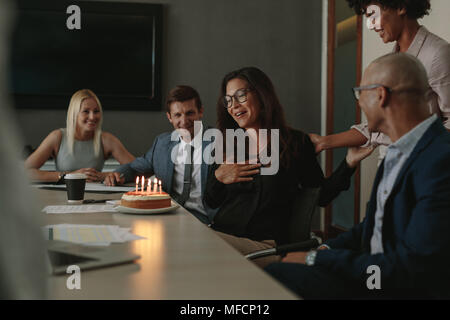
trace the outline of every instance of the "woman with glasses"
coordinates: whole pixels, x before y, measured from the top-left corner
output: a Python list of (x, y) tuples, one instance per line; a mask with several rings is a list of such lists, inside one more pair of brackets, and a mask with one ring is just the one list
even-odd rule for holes
[[(32, 180), (48, 182), (62, 182), (65, 174), (77, 172), (86, 174), (88, 182), (97, 181), (103, 181), (106, 174), (101, 172), (103, 168), (105, 160), (112, 156), (121, 164), (129, 163), (135, 159), (115, 136), (101, 130), (102, 118), (102, 108), (98, 98), (90, 89), (83, 89), (74, 93), (70, 101), (67, 116), (67, 123), (66, 128), (57, 129), (51, 132), (43, 141), (36, 151), (27, 158), (25, 165), (30, 173)], [(51, 157), (55, 158), (56, 171), (45, 171), (39, 169)]]
[[(322, 187), (320, 205), (326, 205), (342, 191), (348, 189), (353, 169), (344, 161), (336, 172), (329, 179), (325, 179), (315, 156), (314, 147), (307, 134), (289, 127), (286, 122), (283, 108), (280, 103), (271, 81), (265, 73), (252, 66), (228, 73), (222, 81), (220, 98), (217, 105), (218, 127), (225, 138), (227, 129), (244, 129), (250, 138), (256, 141), (256, 149), (252, 152), (251, 148), (246, 148), (246, 163), (226, 163), (232, 159), (224, 152), (225, 163), (211, 165), (205, 195), (205, 201), (212, 208), (219, 208), (212, 225), (219, 235), (244, 254), (286, 243), (287, 226), (290, 220), (291, 206), (299, 185), (303, 187)], [(261, 175), (262, 163), (251, 163), (250, 159), (260, 159), (262, 153), (270, 154), (274, 150), (279, 150), (279, 168), (275, 175)], [(279, 141), (270, 139), (273, 128), (279, 130)], [(264, 258), (257, 262), (261, 266), (274, 261), (273, 258)], [(267, 129), (268, 140), (261, 135), (260, 129)], [(243, 146), (235, 145), (233, 149), (238, 150)], [(272, 143), (278, 143), (277, 149)], [(352, 157), (351, 161), (360, 161)], [(228, 150), (226, 146), (222, 150)], [(356, 163), (350, 163), (356, 167)]]

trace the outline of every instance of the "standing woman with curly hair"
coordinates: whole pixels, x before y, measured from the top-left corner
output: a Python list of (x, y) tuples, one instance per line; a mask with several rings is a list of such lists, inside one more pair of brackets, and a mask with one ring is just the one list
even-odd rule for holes
[[(418, 20), (428, 14), (431, 7), (430, 0), (347, 0), (348, 4), (359, 15), (365, 15), (368, 19), (368, 27), (379, 34), (381, 40), (385, 43), (395, 42), (394, 51), (411, 54), (422, 62), (427, 72), (429, 81), (429, 100), (430, 112), (438, 114), (447, 130), (450, 131), (450, 45), (447, 41), (428, 31), (425, 27), (420, 25)], [(357, 146), (365, 143), (369, 140), (373, 143), (387, 145), (391, 143), (390, 139), (381, 133), (369, 133), (366, 122), (352, 127), (352, 129), (344, 132), (323, 137), (314, 134), (310, 136), (318, 152), (327, 149), (349, 146)], [(394, 88), (393, 95), (405, 89), (411, 90), (415, 88)]]

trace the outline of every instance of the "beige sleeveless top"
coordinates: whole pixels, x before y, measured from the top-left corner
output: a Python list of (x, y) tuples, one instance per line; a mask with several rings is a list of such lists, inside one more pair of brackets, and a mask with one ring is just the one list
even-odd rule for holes
[(96, 157), (94, 149), (94, 144), (93, 140), (82, 141), (74, 140), (74, 149), (71, 155), (69, 151), (66, 133), (66, 129), (61, 128), (62, 137), (57, 157), (55, 162), (57, 171), (74, 171), (83, 168), (93, 168), (98, 171), (102, 171), (104, 164), (103, 146), (101, 144), (99, 153)]

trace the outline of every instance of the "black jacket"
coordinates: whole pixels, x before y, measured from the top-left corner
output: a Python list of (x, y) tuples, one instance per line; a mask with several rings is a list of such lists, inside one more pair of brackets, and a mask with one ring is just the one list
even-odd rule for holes
[(226, 185), (218, 181), (214, 173), (220, 164), (210, 165), (204, 201), (212, 208), (220, 208), (214, 218), (213, 226), (215, 230), (241, 237), (245, 237), (254, 240), (274, 240), (279, 244), (286, 242), (287, 228), (289, 223), (292, 210), (291, 206), (298, 187), (322, 187), (319, 203), (323, 207), (335, 198), (342, 190), (346, 190), (350, 187), (351, 177), (355, 170), (349, 168), (344, 160), (336, 171), (329, 178), (325, 178), (316, 157), (313, 145), (308, 135), (300, 131), (290, 130), (299, 151), (289, 168), (280, 167), (278, 173), (274, 175), (259, 175), (253, 176), (253, 181), (235, 183)]

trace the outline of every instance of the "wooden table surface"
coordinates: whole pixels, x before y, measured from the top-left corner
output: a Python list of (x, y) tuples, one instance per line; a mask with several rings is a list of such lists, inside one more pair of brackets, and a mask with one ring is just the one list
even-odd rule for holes
[[(213, 230), (201, 223), (183, 208), (179, 208), (171, 213), (152, 215), (134, 215), (119, 213), (87, 213), (58, 215), (41, 213), (44, 225), (65, 223), (74, 224), (94, 224), (117, 225), (121, 227), (129, 227), (134, 234), (146, 237), (146, 239), (132, 241), (124, 244), (111, 244), (115, 246), (127, 246), (130, 251), (142, 257), (133, 263), (93, 270), (81, 271), (81, 290), (67, 290), (66, 283), (69, 275), (49, 276), (49, 299), (200, 299), (204, 300), (217, 299), (257, 299), (290, 300), (298, 298), (255, 265), (245, 259), (242, 255), (216, 235)], [(37, 189), (42, 208), (46, 205), (65, 205), (67, 196), (65, 191)], [(85, 199), (120, 199), (121, 194), (103, 194), (85, 193)]]

